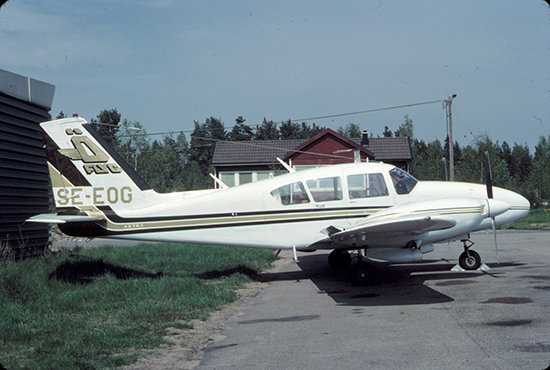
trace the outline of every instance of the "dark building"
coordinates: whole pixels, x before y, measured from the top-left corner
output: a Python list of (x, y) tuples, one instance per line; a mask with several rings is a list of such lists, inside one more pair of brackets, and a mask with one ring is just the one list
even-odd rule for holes
[(50, 111), (55, 89), (53, 85), (0, 69), (0, 258), (8, 256), (20, 257), (38, 255), (44, 252), (49, 240), (49, 225), (33, 223), (24, 223), (27, 218), (36, 214), (49, 212), (49, 178), (39, 123), (51, 119)]

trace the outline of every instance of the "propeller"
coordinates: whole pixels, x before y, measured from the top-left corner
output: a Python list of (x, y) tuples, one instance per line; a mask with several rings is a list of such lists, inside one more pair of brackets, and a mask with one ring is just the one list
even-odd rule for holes
[[(487, 190), (487, 196), (490, 200), (494, 199), (493, 194), (493, 183), (490, 162), (489, 153), (487, 150), (485, 153), (485, 179)], [(499, 260), (498, 251), (497, 239), (496, 226), (496, 222), (495, 217), (497, 216), (493, 214), (491, 217), (492, 223), (493, 237), (495, 245), (497, 263), (500, 264)], [(488, 201), (489, 207), (491, 207), (491, 203), (492, 202)], [(491, 215), (491, 209), (489, 213)]]
[(442, 159), (442, 181), (448, 181), (447, 170), (446, 158), (444, 156)]
[(493, 199), (493, 185), (491, 169), (490, 164), (489, 152), (487, 150), (485, 153), (485, 176), (487, 191), (487, 195), (489, 199)]

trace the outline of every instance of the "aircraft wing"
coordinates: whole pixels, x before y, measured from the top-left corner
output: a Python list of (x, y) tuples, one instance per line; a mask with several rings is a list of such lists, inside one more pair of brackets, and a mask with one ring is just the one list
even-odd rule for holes
[(92, 222), (106, 220), (100, 217), (95, 217), (84, 215), (60, 215), (53, 213), (51, 214), (41, 214), (31, 217), (26, 220), (28, 222), (44, 223), (55, 224), (60, 224), (76, 222)]
[(359, 234), (384, 233), (406, 232), (415, 234), (428, 231), (441, 230), (450, 228), (456, 225), (456, 221), (447, 217), (424, 215), (401, 215), (403, 216), (390, 217), (374, 220), (362, 222), (348, 229), (337, 232), (330, 235), (332, 238), (352, 237)]
[(310, 245), (310, 249), (319, 248), (329, 248), (333, 243), (340, 244), (345, 244), (356, 237), (366, 241), (372, 237), (378, 238), (391, 237), (398, 233), (417, 235), (424, 232), (447, 229), (456, 226), (456, 220), (446, 217), (438, 215), (418, 214), (387, 214), (380, 217), (367, 218), (351, 227), (346, 229), (339, 229), (333, 226), (322, 231), (330, 237)]

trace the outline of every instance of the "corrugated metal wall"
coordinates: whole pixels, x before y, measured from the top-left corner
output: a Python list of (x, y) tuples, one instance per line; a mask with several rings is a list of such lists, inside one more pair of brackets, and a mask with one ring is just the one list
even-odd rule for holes
[[(49, 98), (43, 99), (45, 92), (53, 97), (53, 86), (0, 70), (0, 258), (5, 257), (8, 252), (17, 257), (38, 255), (43, 253), (49, 242), (49, 226), (44, 224), (24, 223), (27, 218), (36, 214), (49, 212), (49, 178), (39, 123), (50, 119), (49, 111), (51, 107), (34, 103), (37, 100), (48, 106)], [(37, 91), (32, 89), (35, 83), (40, 85)], [(37, 96), (33, 101), (32, 92), (37, 92)], [(47, 91), (40, 91), (45, 87)]]

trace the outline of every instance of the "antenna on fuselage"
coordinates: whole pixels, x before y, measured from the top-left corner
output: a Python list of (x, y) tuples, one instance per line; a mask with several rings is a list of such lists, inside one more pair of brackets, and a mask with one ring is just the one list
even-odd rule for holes
[(209, 174), (220, 187), (222, 189), (226, 189), (230, 187), (227, 185), (222, 181), (214, 175), (211, 173), (209, 173)]
[(296, 172), (296, 170), (281, 159), (278, 157), (276, 158), (283, 167), (290, 173)]

